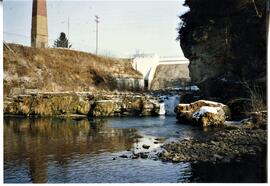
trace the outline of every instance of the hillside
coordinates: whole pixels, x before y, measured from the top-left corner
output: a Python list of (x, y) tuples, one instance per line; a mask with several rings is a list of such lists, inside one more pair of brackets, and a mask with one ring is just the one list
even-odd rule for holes
[(152, 82), (151, 83), (151, 88), (152, 90), (156, 90), (171, 87), (178, 87), (190, 81), (188, 66), (188, 64), (174, 64), (170, 65), (158, 65)]
[(4, 47), (3, 59), (4, 65), (4, 96), (24, 93), (26, 91), (52, 92), (69, 91), (84, 91), (99, 90), (128, 89), (130, 90), (139, 89), (142, 81), (142, 75), (138, 72), (134, 70), (128, 60), (118, 59), (94, 55), (89, 53), (74, 51), (66, 49), (46, 48), (47, 49), (35, 48), (12, 44), (9, 44)]

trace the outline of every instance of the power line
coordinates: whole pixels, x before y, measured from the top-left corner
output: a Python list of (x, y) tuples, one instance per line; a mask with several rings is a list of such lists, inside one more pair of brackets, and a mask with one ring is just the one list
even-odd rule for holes
[[(30, 44), (29, 42), (31, 37), (30, 35), (28, 36), (26, 35), (9, 32), (3, 31), (4, 35), (6, 34), (9, 35), (13, 35), (18, 37), (22, 39), (22, 40), (19, 41), (18, 38), (15, 42), (14, 40), (12, 41), (9, 39), (4, 37), (4, 40), (8, 42), (20, 44), (22, 44), (26, 46), (30, 46)], [(84, 41), (74, 42), (71, 43), (75, 45), (73, 45), (72, 50), (87, 52), (89, 52), (89, 50), (94, 51), (95, 51), (95, 47), (83, 42), (87, 42), (85, 39)], [(99, 53), (102, 55), (114, 57), (117, 56), (126, 56), (126, 54), (116, 51), (110, 50), (112, 49), (103, 48), (99, 48)], [(52, 43), (56, 40), (48, 37), (48, 41)], [(49, 46), (52, 47), (52, 46), (53, 45)], [(92, 53), (91, 51), (90, 53)]]

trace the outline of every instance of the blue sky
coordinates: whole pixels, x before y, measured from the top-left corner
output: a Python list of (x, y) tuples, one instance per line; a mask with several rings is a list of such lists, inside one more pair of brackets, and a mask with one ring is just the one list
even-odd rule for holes
[[(182, 6), (184, 0), (172, 1), (91, 1), (51, 0), (47, 0), (48, 21), (49, 41), (49, 46), (53, 45), (53, 42), (59, 35), (61, 31), (67, 33), (68, 27), (68, 17), (70, 22), (69, 33), (69, 37), (72, 44), (72, 48), (95, 53), (95, 26), (94, 15), (99, 15), (100, 19), (99, 30), (99, 53), (106, 55), (121, 57), (133, 55), (137, 50), (141, 53), (156, 53), (161, 56), (181, 56), (182, 52), (178, 41), (174, 40), (177, 36), (177, 27), (180, 21), (178, 17), (189, 9)], [(3, 4), (4, 11), (3, 16), (4, 20), (3, 25), (4, 36), (4, 41), (18, 43), (26, 45), (30, 45), (32, 0), (6, 0)]]

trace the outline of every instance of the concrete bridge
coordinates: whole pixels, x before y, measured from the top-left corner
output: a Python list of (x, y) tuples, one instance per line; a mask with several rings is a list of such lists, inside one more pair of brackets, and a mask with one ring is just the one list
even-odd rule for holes
[(185, 64), (189, 64), (189, 60), (184, 57), (178, 56), (159, 56), (156, 54), (143, 54), (141, 55), (136, 55), (133, 60), (132, 65), (134, 69), (142, 73), (144, 78), (144, 87), (148, 89), (150, 89), (151, 83), (153, 79), (158, 65), (168, 65)]

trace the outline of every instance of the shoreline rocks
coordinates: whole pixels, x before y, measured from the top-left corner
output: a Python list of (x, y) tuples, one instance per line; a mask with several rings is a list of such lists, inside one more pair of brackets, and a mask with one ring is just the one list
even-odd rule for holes
[(163, 161), (178, 162), (192, 162), (196, 161), (211, 162), (229, 162), (244, 155), (255, 155), (258, 153), (263, 153), (266, 148), (267, 144), (267, 132), (265, 129), (259, 128), (248, 129), (243, 127), (239, 128), (230, 128), (216, 132), (213, 136), (208, 139), (201, 140), (193, 139), (186, 139), (179, 141), (163, 145), (162, 147), (164, 150), (158, 154), (159, 158)]
[(12, 97), (4, 97), (4, 116), (13, 116), (36, 117), (57, 117), (82, 116), (102, 117), (113, 116), (155, 116), (159, 115), (160, 105), (158, 98), (146, 95), (128, 94), (123, 94), (115, 95), (107, 94), (103, 95), (99, 94), (81, 93), (72, 93), (45, 93), (21, 95)]

